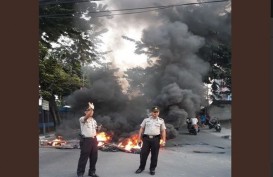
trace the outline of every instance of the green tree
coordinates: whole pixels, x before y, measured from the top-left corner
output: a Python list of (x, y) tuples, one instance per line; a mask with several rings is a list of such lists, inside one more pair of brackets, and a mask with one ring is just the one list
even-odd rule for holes
[(55, 126), (60, 124), (61, 120), (55, 99), (55, 94), (60, 98), (64, 97), (83, 86), (85, 82), (82, 77), (82, 66), (99, 59), (101, 56), (97, 51), (97, 46), (101, 42), (98, 38), (98, 36), (106, 31), (103, 27), (98, 18), (92, 18), (95, 16), (90, 11), (105, 10), (107, 6), (98, 5), (95, 3), (90, 2), (76, 3), (65, 3), (61, 1), (56, 2), (52, 1), (40, 1), (39, 11), (40, 10), (39, 32), (40, 36), (39, 49), (39, 59), (40, 93), (44, 100), (49, 100), (50, 112), (55, 122)]
[(58, 113), (58, 110), (57, 105), (55, 101), (55, 95), (58, 95), (60, 97), (67, 95), (71, 93), (75, 90), (81, 87), (81, 80), (76, 74), (72, 72), (68, 72), (58, 60), (59, 59), (53, 58), (55, 57), (44, 55), (46, 56), (42, 57), (44, 52), (45, 52), (46, 48), (41, 45), (43, 44), (40, 44), (40, 56), (43, 58), (40, 58), (39, 67), (39, 76), (40, 80), (39, 82), (41, 90), (40, 93), (43, 98), (44, 99), (49, 101), (50, 111), (51, 114), (55, 123), (55, 125), (59, 125), (61, 121), (61, 119)]
[(221, 85), (215, 81), (217, 79), (222, 80), (224, 84), (224, 87), (227, 87), (230, 91), (227, 92), (231, 94), (231, 88), (232, 84), (231, 79), (231, 49), (229, 45), (225, 44), (219, 44), (216, 46), (212, 46), (212, 45), (204, 47), (201, 51), (200, 53), (211, 65), (210, 71), (205, 79), (206, 84), (207, 83), (211, 83), (212, 85), (212, 91), (215, 96), (220, 97), (221, 93), (218, 92)]

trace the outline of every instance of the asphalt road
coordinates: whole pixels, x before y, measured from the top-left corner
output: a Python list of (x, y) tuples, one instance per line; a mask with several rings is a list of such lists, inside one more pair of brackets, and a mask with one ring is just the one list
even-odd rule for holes
[[(155, 176), (160, 177), (227, 177), (231, 177), (231, 132), (230, 128), (223, 128), (221, 133), (219, 133), (204, 127), (198, 135), (189, 135), (187, 130), (181, 131), (178, 137), (168, 141), (166, 147), (160, 149), (159, 160)], [(39, 177), (77, 177), (76, 172), (77, 164), (80, 153), (80, 149), (66, 149), (46, 148), (40, 147), (39, 152)], [(107, 152), (99, 151), (97, 166), (97, 174), (101, 177), (146, 177), (151, 176), (149, 173), (149, 168), (150, 158), (148, 158), (146, 169), (140, 174), (134, 174), (139, 165), (139, 154), (135, 154), (122, 152)], [(88, 163), (87, 166), (86, 173), (88, 170)]]

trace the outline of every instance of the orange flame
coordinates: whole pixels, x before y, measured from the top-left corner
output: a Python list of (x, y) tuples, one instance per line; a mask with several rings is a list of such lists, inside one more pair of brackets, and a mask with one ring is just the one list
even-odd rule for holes
[(101, 146), (110, 141), (111, 141), (112, 137), (105, 132), (101, 132), (96, 135), (96, 136), (99, 143), (98, 142), (98, 146)]
[(67, 143), (65, 142), (67, 141), (64, 141), (62, 136), (58, 136), (58, 137), (50, 142), (48, 142), (48, 144), (55, 147), (56, 146), (61, 146)]
[(138, 141), (138, 134), (133, 134), (135, 135), (130, 136), (132, 137), (126, 138), (119, 143), (118, 146), (119, 147), (123, 148), (128, 151), (131, 152), (133, 148), (136, 149), (140, 149), (140, 148), (137, 143)]

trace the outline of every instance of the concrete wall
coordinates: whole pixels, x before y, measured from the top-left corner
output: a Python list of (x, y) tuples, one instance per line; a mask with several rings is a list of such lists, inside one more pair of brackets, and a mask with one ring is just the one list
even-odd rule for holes
[(230, 120), (231, 118), (231, 102), (216, 102), (218, 101), (214, 102), (209, 106), (207, 110), (211, 118), (215, 118), (214, 117), (219, 119), (220, 120)]

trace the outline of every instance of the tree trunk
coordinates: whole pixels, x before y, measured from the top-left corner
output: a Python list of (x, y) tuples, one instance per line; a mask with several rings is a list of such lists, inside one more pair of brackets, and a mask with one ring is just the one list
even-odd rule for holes
[(57, 106), (57, 104), (56, 104), (54, 95), (53, 95), (50, 100), (49, 103), (50, 108), (50, 112), (53, 118), (54, 122), (54, 124), (55, 128), (60, 125), (61, 121), (61, 120)]

